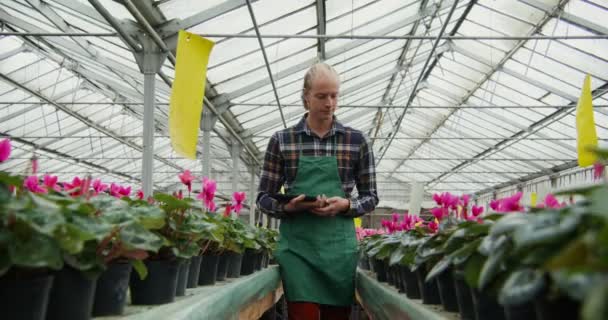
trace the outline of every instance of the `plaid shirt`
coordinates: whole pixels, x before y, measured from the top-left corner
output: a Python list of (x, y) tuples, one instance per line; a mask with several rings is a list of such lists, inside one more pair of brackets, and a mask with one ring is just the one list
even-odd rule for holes
[[(327, 156), (336, 155), (339, 173), (346, 198), (350, 198), (351, 208), (342, 215), (353, 217), (361, 216), (373, 210), (379, 201), (376, 188), (375, 163), (372, 149), (367, 139), (362, 132), (343, 125), (334, 119), (331, 130), (321, 139), (309, 129), (306, 123), (307, 113), (297, 125), (274, 133), (269, 142), (265, 155), (263, 167), (261, 172), (257, 198), (257, 204), (261, 211), (275, 218), (283, 218), (286, 214), (277, 201), (268, 195), (278, 193), (283, 184), (288, 195), (296, 176), (300, 151), (306, 156)], [(355, 185), (358, 195), (352, 195)], [(298, 138), (301, 137), (301, 145)]]

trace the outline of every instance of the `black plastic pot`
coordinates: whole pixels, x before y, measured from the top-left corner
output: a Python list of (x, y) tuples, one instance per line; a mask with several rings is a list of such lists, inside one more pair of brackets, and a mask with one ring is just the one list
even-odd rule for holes
[(260, 256), (262, 255), (251, 249), (247, 249), (244, 253), (242, 263), (241, 271), (240, 275), (249, 275), (255, 272), (259, 260), (261, 262)]
[(164, 260), (144, 261), (148, 270), (148, 276), (142, 281), (136, 272), (132, 272), (130, 279), (131, 302), (135, 305), (155, 305), (167, 303), (174, 301), (176, 291), (179, 265), (179, 261), (175, 259), (173, 260)]
[(198, 255), (200, 256), (195, 256), (191, 258), (190, 262), (190, 266), (188, 274), (187, 288), (195, 288), (198, 286), (200, 271), (200, 267), (202, 259), (202, 256)]
[(444, 310), (451, 312), (458, 312), (459, 310), (453, 276), (452, 270), (450, 267), (436, 277), (437, 284), (439, 291), (440, 299), (443, 306)]
[(127, 295), (127, 290), (129, 286), (130, 273), (132, 272), (132, 265), (128, 262), (118, 262), (114, 263), (110, 263), (105, 271), (101, 273), (100, 277), (98, 278), (95, 293), (92, 315), (95, 316), (121, 315), (124, 311)]
[[(530, 302), (531, 303), (526, 303), (521, 305), (513, 306), (504, 306), (505, 319), (510, 320), (536, 320), (536, 313), (534, 303)], [(571, 319), (570, 317), (566, 319)]]
[(271, 256), (269, 252), (265, 252), (264, 255), (264, 260), (265, 260), (264, 264), (264, 268), (268, 268), (270, 264), (271, 258)]
[(388, 265), (389, 264), (385, 262), (384, 264), (386, 272), (387, 279), (387, 283), (392, 286), (393, 286), (395, 282), (394, 280), (392, 267)]
[(263, 266), (263, 253), (262, 251), (258, 251), (256, 252), (255, 253), (255, 259), (254, 270), (257, 271), (261, 270)]
[(413, 299), (420, 299), (421, 297), (416, 274), (413, 272), (411, 272), (408, 266), (400, 266), (400, 271), (403, 281), (405, 285), (405, 291), (408, 298)]
[(405, 285), (405, 280), (402, 275), (401, 272), (401, 268), (399, 265), (395, 265), (394, 268), (394, 272), (397, 282), (397, 286), (396, 286), (400, 294), (401, 293), (405, 293), (406, 288)]
[(556, 299), (550, 300), (545, 297), (535, 300), (536, 320), (562, 319), (578, 319), (581, 307), (580, 303), (573, 300), (567, 297), (561, 296)]
[(227, 276), (229, 278), (238, 278), (240, 275), (242, 264), (243, 255), (244, 254), (240, 253), (231, 252), (229, 255), (229, 262)]
[(459, 271), (455, 271), (454, 275), (454, 279), (456, 295), (457, 301), (458, 303), (461, 320), (475, 320), (475, 312), (470, 288)]
[(360, 257), (359, 262), (358, 264), (361, 269), (366, 270), (370, 270), (369, 259), (367, 258), (368, 257), (364, 255)]
[(219, 260), (218, 264), (216, 280), (219, 281), (224, 281), (226, 278), (228, 270), (230, 257), (227, 253), (223, 253), (219, 255)]
[(376, 273), (377, 279), (380, 282), (387, 282), (387, 274), (385, 266), (384, 261), (376, 259), (373, 260), (374, 269)]
[(54, 277), (51, 275), (39, 275), (26, 278), (21, 278), (17, 279), (5, 275), (0, 278), (0, 311), (3, 319), (44, 320), (46, 315), (50, 292)]
[(46, 319), (49, 320), (66, 320), (87, 319), (91, 318), (96, 286), (97, 277), (92, 278), (86, 275), (82, 272), (66, 265), (63, 269), (56, 273), (50, 293)]
[(203, 255), (200, 267), (200, 271), (198, 283), (200, 285), (214, 285), (216, 280), (218, 269), (219, 256), (215, 254), (211, 255)]
[(487, 292), (481, 292), (476, 289), (471, 288), (471, 292), (475, 313), (475, 318), (478, 320), (485, 319), (500, 320), (504, 320), (505, 316), (503, 307), (497, 302), (495, 297), (490, 296)]
[(439, 296), (439, 292), (436, 281), (425, 282), (425, 279), (427, 274), (427, 270), (426, 270), (424, 265), (419, 267), (416, 271), (417, 280), (419, 289), (421, 294), (423, 304), (442, 304)]
[(184, 296), (185, 294), (186, 289), (188, 281), (189, 272), (190, 266), (190, 259), (181, 259), (178, 270), (178, 277), (176, 289), (176, 296)]

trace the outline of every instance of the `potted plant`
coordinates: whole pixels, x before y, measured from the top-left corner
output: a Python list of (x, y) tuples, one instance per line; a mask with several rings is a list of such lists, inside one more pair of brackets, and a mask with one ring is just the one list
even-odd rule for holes
[(91, 199), (91, 203), (97, 208), (101, 219), (112, 225), (112, 229), (109, 235), (102, 239), (97, 249), (97, 254), (102, 257), (106, 267), (98, 279), (95, 294), (95, 301), (93, 307), (93, 316), (119, 315), (123, 313), (126, 300), (128, 286), (132, 267), (134, 267), (140, 279), (147, 278), (147, 269), (142, 261), (148, 257), (148, 252), (156, 252), (162, 247), (164, 240), (152, 231), (162, 228), (165, 223), (165, 216), (163, 211), (143, 200), (132, 200), (128, 198), (119, 199), (107, 196), (100, 196)]

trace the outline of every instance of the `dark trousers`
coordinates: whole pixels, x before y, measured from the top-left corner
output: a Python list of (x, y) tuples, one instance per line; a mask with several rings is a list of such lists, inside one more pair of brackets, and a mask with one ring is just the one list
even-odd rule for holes
[(350, 306), (345, 307), (339, 306), (319, 305), (321, 304), (306, 302), (287, 302), (288, 310), (288, 320), (349, 320), (351, 308)]

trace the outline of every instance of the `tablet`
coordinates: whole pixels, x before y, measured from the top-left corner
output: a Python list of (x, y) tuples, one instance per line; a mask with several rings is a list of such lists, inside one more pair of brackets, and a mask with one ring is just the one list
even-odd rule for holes
[[(286, 203), (299, 196), (299, 195), (278, 194), (271, 194), (270, 197), (271, 197), (282, 203)], [(308, 202), (312, 202), (316, 201), (316, 197), (310, 196), (305, 196), (304, 200), (302, 201)]]

